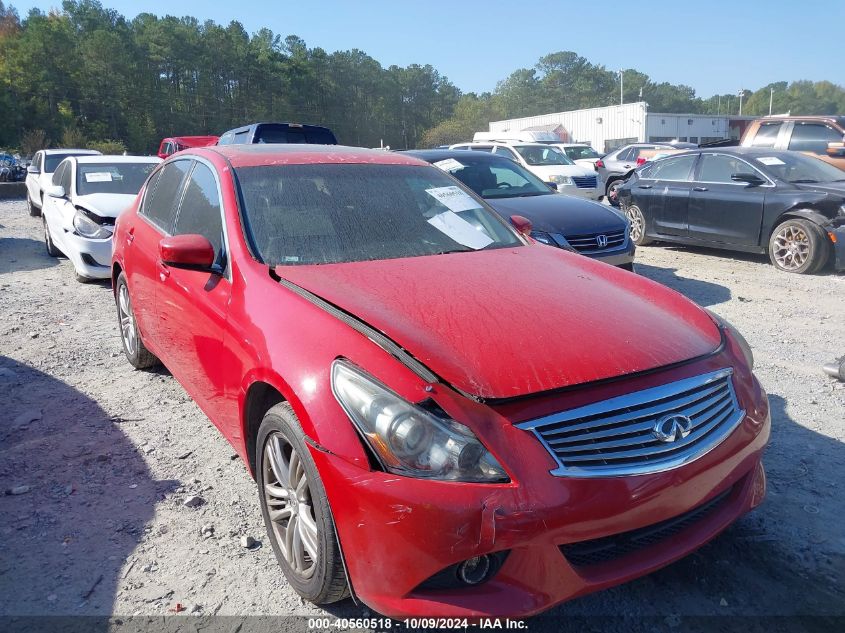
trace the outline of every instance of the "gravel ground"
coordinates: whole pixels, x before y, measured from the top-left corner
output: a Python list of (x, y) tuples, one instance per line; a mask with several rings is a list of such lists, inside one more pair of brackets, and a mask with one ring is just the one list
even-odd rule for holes
[[(301, 601), (285, 583), (264, 535), (254, 484), (228, 444), (167, 372), (134, 372), (122, 356), (109, 285), (76, 283), (70, 262), (45, 255), (39, 220), (28, 216), (23, 201), (0, 201), (0, 494), (0, 574), (0, 616), (38, 614), (87, 615), (166, 615), (181, 606), (186, 613), (230, 615), (300, 614), (359, 617), (370, 612), (348, 600), (325, 611)], [(845, 386), (822, 375), (821, 364), (845, 352), (845, 275), (799, 276), (777, 273), (764, 257), (654, 246), (639, 249), (639, 273), (672, 287), (730, 320), (742, 331), (755, 350), (757, 373), (770, 395), (773, 417), (772, 441), (766, 457), (770, 493), (765, 504), (700, 551), (649, 577), (562, 605), (549, 613), (560, 616), (652, 616), (657, 620), (627, 621), (624, 631), (653, 630), (655, 621), (673, 628), (690, 616), (845, 615), (845, 476)], [(554, 620), (544, 616), (529, 621), (530, 630), (548, 629)], [(196, 508), (183, 504), (193, 494), (203, 500)], [(241, 546), (244, 535), (258, 541), (251, 550)]]

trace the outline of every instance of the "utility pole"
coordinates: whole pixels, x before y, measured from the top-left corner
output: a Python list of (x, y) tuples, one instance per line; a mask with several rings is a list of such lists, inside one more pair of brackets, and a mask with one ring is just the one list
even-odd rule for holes
[(744, 89), (740, 89), (738, 93), (739, 99), (739, 116), (742, 116), (742, 102), (744, 94)]
[(623, 105), (624, 101), (624, 73), (623, 69), (620, 69), (619, 73), (620, 79), (620, 106)]
[(772, 114), (773, 96), (773, 88), (770, 88), (770, 93), (769, 112), (769, 116), (773, 115)]
[(721, 95), (718, 95), (717, 116), (720, 115), (721, 109)]

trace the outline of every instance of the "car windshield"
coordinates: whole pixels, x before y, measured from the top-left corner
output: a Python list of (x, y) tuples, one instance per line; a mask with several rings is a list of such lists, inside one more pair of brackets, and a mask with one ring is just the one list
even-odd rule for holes
[(785, 181), (793, 183), (818, 183), (840, 181), (845, 181), (845, 172), (836, 167), (816, 158), (808, 156), (798, 152), (781, 152), (771, 155), (757, 155), (753, 157), (765, 173)]
[(157, 163), (148, 162), (136, 163), (98, 163), (87, 164), (79, 163), (77, 167), (76, 189), (78, 195), (87, 195), (97, 193), (120, 194), (137, 194), (148, 176), (156, 166)]
[(471, 154), (457, 159), (446, 159), (432, 163), (437, 167), (457, 178), (481, 197), (490, 199), (501, 198), (521, 197), (552, 194), (548, 186), (522, 166), (508, 159), (492, 160), (483, 160)]
[(402, 258), (517, 246), (523, 244), (505, 222), (436, 167), (365, 164), (312, 164), (308, 165), (277, 165), (237, 168), (236, 173), (241, 196), (245, 231), (259, 258), (269, 265), (295, 265), (337, 263)]
[(541, 145), (516, 145), (512, 147), (522, 156), (528, 165), (535, 166), (564, 165), (571, 165), (575, 164), (562, 152), (553, 147), (545, 147)]
[(74, 156), (76, 154), (46, 154), (44, 157), (44, 167), (43, 171), (46, 173), (53, 173), (56, 169), (59, 164), (66, 158), (70, 156)]
[(575, 146), (573, 147), (566, 147), (565, 152), (568, 157), (573, 160), (598, 158), (602, 157), (592, 147), (586, 146)]

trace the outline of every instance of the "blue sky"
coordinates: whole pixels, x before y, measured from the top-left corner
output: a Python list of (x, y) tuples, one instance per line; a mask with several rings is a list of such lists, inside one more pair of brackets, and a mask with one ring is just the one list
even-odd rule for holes
[[(844, 0), (765, 1), (685, 0), (570, 1), (434, 0), (312, 0), (261, 2), (254, 0), (225, 1), (103, 0), (103, 4), (130, 18), (141, 12), (195, 16), (225, 24), (238, 19), (250, 33), (266, 26), (280, 35), (297, 34), (311, 47), (319, 46), (329, 51), (360, 48), (386, 66), (430, 63), (463, 91), (488, 91), (517, 68), (533, 66), (541, 55), (568, 49), (611, 69), (634, 68), (648, 74), (653, 80), (691, 85), (699, 96), (737, 92), (740, 88), (755, 89), (775, 80), (828, 80), (845, 85), (841, 48), (845, 8)], [(61, 4), (60, 0), (8, 1), (24, 17), (32, 6), (45, 10)]]

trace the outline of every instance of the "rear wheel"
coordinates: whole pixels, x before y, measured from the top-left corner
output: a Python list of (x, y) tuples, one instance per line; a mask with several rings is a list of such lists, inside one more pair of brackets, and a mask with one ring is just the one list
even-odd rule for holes
[(141, 338), (134, 315), (125, 275), (121, 272), (117, 280), (115, 297), (122, 343), (125, 354), (131, 365), (138, 369), (149, 368), (160, 363), (159, 359), (146, 348)]
[(639, 246), (645, 245), (649, 244), (652, 240), (646, 236), (646, 222), (643, 214), (637, 205), (631, 205), (624, 210), (630, 223), (630, 237), (633, 242)]
[(618, 192), (619, 187), (625, 182), (621, 179), (617, 179), (609, 182), (606, 188), (606, 196), (609, 202), (612, 206), (619, 207)]
[(35, 206), (29, 194), (27, 194), (27, 204), (29, 215), (33, 217), (37, 217), (41, 215), (41, 210)]
[(266, 413), (259, 429), (256, 445), (256, 477), (263, 517), (272, 548), (287, 580), (299, 595), (317, 605), (335, 602), (348, 596), (348, 585), (329, 504), (315, 464), (310, 454), (297, 418), (289, 403), (283, 402), (274, 406)]
[(50, 231), (45, 217), (42, 214), (42, 221), (44, 232), (45, 245), (46, 249), (48, 255), (52, 257), (57, 257), (61, 255), (61, 251), (54, 245)]
[(825, 266), (829, 257), (829, 243), (823, 229), (816, 224), (804, 219), (793, 218), (787, 220), (776, 227), (770, 239), (769, 246), (769, 253), (770, 259), (776, 268), (785, 272), (801, 274), (808, 274), (816, 272)]

